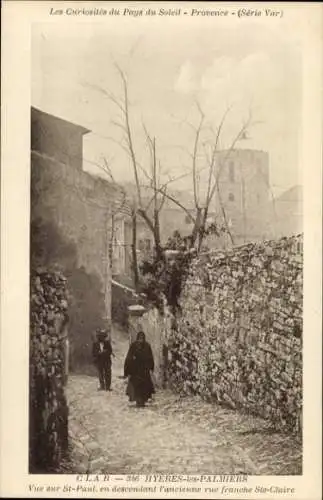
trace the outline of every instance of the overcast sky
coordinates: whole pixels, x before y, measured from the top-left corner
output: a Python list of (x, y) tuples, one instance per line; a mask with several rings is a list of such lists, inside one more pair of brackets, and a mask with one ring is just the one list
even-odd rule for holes
[[(120, 180), (131, 180), (131, 171), (127, 157), (117, 143), (121, 138), (121, 131), (112, 122), (120, 120), (120, 112), (103, 94), (90, 86), (98, 86), (112, 92), (118, 97), (122, 96), (120, 79), (114, 65), (115, 60), (128, 76), (131, 120), (138, 157), (144, 165), (148, 165), (149, 158), (145, 146), (142, 121), (156, 138), (159, 157), (165, 170), (175, 175), (190, 167), (190, 157), (185, 150), (192, 149), (194, 131), (187, 123), (197, 124), (198, 117), (194, 101), (198, 100), (207, 117), (207, 122), (216, 127), (225, 109), (232, 106), (220, 145), (227, 148), (251, 107), (254, 120), (262, 122), (250, 130), (250, 140), (242, 141), (238, 146), (266, 150), (270, 156), (270, 179), (275, 193), (279, 194), (293, 185), (301, 183), (301, 174), (298, 160), (299, 136), (301, 121), (301, 81), (302, 77), (300, 52), (292, 26), (278, 20), (266, 22), (259, 20), (236, 19), (227, 21), (213, 18), (198, 20), (185, 17), (168, 19), (108, 19), (104, 22), (80, 23), (75, 22), (34, 25), (32, 36), (32, 104), (47, 112), (82, 125), (94, 131), (84, 138), (85, 167), (92, 170), (91, 161), (102, 162), (103, 155), (110, 161), (116, 177)], [(188, 179), (180, 182), (182, 187), (189, 188)]]

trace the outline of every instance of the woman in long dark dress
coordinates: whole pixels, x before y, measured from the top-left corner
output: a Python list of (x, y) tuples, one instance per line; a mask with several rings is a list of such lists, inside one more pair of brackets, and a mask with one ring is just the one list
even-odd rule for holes
[(127, 394), (129, 397), (130, 401), (136, 401), (137, 406), (143, 407), (148, 400), (152, 395), (155, 392), (150, 372), (154, 370), (154, 360), (152, 350), (150, 344), (146, 341), (144, 332), (142, 331), (138, 333), (136, 341), (131, 344), (124, 364), (124, 376), (128, 378)]

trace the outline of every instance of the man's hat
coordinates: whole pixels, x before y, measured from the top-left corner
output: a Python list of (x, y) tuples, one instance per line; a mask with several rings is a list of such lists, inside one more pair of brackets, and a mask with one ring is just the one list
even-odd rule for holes
[(97, 333), (99, 336), (106, 335), (106, 331), (103, 329), (98, 328), (97, 331)]

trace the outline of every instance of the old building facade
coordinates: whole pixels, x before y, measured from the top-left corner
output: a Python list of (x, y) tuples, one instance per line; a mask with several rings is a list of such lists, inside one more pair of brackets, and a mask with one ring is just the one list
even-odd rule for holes
[(36, 109), (32, 107), (31, 112), (31, 265), (49, 268), (59, 268), (67, 275), (72, 292), (70, 326), (72, 341), (72, 352), (78, 360), (89, 358), (89, 345), (91, 333), (94, 328), (110, 322), (111, 314), (111, 265), (109, 257), (109, 251), (111, 239), (111, 207), (115, 196), (113, 187), (104, 180), (84, 172), (82, 168), (82, 146), (83, 136), (91, 131)]
[[(248, 149), (235, 149), (230, 151), (218, 151), (216, 159), (216, 171), (218, 175), (219, 190), (215, 194), (209, 208), (209, 222), (216, 222), (222, 226), (228, 226), (233, 238), (234, 245), (263, 240), (268, 236), (268, 215), (270, 211), (269, 156), (267, 152)], [(160, 228), (162, 243), (166, 243), (167, 239), (172, 236), (175, 230), (179, 231), (183, 237), (190, 234), (192, 230), (192, 222), (185, 211), (169, 199), (166, 199), (160, 214)], [(118, 236), (115, 246), (115, 265), (119, 272), (128, 274), (131, 268), (130, 261), (130, 251), (132, 238), (131, 221), (129, 217), (125, 216), (118, 221)], [(144, 221), (137, 217), (137, 239), (139, 256), (152, 249), (154, 244), (152, 232)], [(189, 191), (179, 190), (170, 193), (173, 198), (177, 200), (190, 212), (194, 215), (195, 209), (193, 194)], [(208, 237), (206, 242), (209, 248), (225, 248), (232, 245), (231, 237), (227, 234), (222, 237)], [(208, 181), (201, 176), (200, 185)], [(205, 194), (201, 188), (201, 201)]]
[(215, 210), (221, 220), (223, 217), (223, 210), (225, 211), (226, 217), (236, 244), (241, 244), (252, 241), (259, 241), (265, 238), (268, 203), (270, 192), (269, 165), (269, 157), (268, 153), (260, 150), (242, 149), (235, 149), (231, 151), (219, 151), (217, 158), (217, 170), (219, 174), (219, 195), (215, 197)]
[[(121, 278), (126, 276), (130, 277), (132, 272), (132, 253), (133, 231), (133, 225), (132, 218), (128, 210), (126, 209), (115, 217), (114, 216), (112, 238), (112, 270), (113, 276)], [(137, 217), (136, 226), (137, 257), (139, 261), (148, 253), (152, 250), (154, 245), (152, 232), (148, 228), (146, 223), (139, 217)]]
[(268, 219), (267, 232), (268, 238), (279, 238), (285, 236), (292, 236), (303, 232), (303, 193), (302, 186), (296, 185), (285, 191), (281, 195), (270, 201), (267, 212), (268, 214)]

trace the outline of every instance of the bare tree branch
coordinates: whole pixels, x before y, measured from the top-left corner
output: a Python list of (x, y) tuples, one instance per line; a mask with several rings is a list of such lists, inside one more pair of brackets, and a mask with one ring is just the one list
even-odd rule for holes
[[(142, 120), (142, 125), (144, 130), (149, 151), (150, 159), (150, 164), (152, 168), (153, 162), (153, 141), (150, 136), (146, 127), (143, 121)], [(152, 186), (154, 177), (153, 169), (151, 169), (151, 176), (150, 181)]]
[(221, 195), (218, 180), (216, 183), (216, 187), (221, 211), (223, 218), (225, 224), (226, 230), (229, 235), (232, 245), (236, 244), (235, 243), (233, 236), (230, 229), (223, 203)]
[(167, 190), (166, 190), (161, 187), (157, 187), (157, 191), (163, 195), (169, 200), (182, 209), (187, 215), (192, 222), (195, 223), (195, 219), (189, 210), (179, 201), (167, 192)]
[(156, 153), (156, 140), (154, 136), (152, 144), (152, 166), (153, 178), (154, 200), (154, 225), (156, 245), (156, 249), (159, 253), (160, 245), (160, 230), (159, 213), (157, 195), (157, 176)]
[[(191, 171), (189, 171), (174, 178), (170, 178), (160, 186), (157, 187), (157, 192), (161, 194), (162, 196), (163, 204), (163, 206), (166, 198), (167, 200), (167, 189), (169, 185), (170, 184), (178, 181), (186, 177), (191, 176)], [(148, 211), (154, 199), (154, 194), (150, 199), (145, 209), (147, 211)], [(144, 188), (147, 188), (152, 189), (153, 187), (151, 184), (149, 185), (143, 185)]]
[(124, 74), (117, 64), (116, 66), (122, 79), (123, 85), (124, 98), (125, 118), (125, 123), (128, 143), (130, 154), (132, 161), (135, 179), (138, 198), (139, 203), (140, 207), (142, 203), (141, 197), (141, 193), (138, 172), (138, 168), (135, 154), (133, 144), (129, 118), (128, 97), (128, 88), (126, 79)]
[(127, 132), (127, 131), (124, 125), (114, 120), (111, 120), (111, 123), (116, 127), (120, 128), (123, 132)]
[[(141, 194), (138, 171), (138, 164), (135, 153), (134, 149), (129, 116), (129, 108), (128, 87), (126, 78), (124, 73), (119, 66), (115, 62), (115, 66), (121, 78), (123, 86), (123, 100), (122, 105), (120, 102), (114, 95), (101, 87), (96, 85), (90, 84), (83, 84), (100, 92), (110, 99), (122, 112), (124, 117), (125, 122), (124, 126), (117, 122), (113, 123), (117, 126), (123, 130), (126, 135), (128, 149), (128, 153), (132, 162), (139, 205), (141, 205)], [(120, 146), (125, 150), (127, 149), (119, 143)], [(145, 174), (145, 170), (143, 169), (143, 170)]]
[(194, 202), (197, 209), (199, 207), (199, 203), (197, 190), (197, 186), (196, 165), (196, 160), (199, 144), (200, 134), (204, 119), (204, 115), (201, 110), (201, 116), (199, 124), (196, 133), (194, 142), (193, 155), (192, 174), (193, 178), (193, 182)]
[(105, 96), (119, 108), (122, 112), (122, 113), (126, 113), (124, 108), (118, 99), (111, 93), (102, 87), (98, 85), (87, 82), (80, 82), (82, 86), (87, 87), (98, 92), (99, 92)]
[(193, 159), (193, 157), (192, 153), (183, 146), (181, 145), (170, 145), (167, 147), (175, 149), (179, 149), (183, 151), (192, 159)]
[(109, 164), (106, 158), (104, 156), (103, 158), (104, 165), (103, 169), (109, 176), (111, 180), (115, 185), (116, 183), (113, 175)]
[[(226, 229), (230, 237), (232, 244), (234, 244), (234, 239), (230, 230), (225, 211), (221, 196), (219, 185), (219, 180), (221, 173), (223, 169), (226, 164), (226, 161), (232, 152), (235, 147), (236, 143), (240, 140), (241, 136), (246, 132), (251, 125), (251, 113), (249, 109), (249, 114), (248, 118), (242, 126), (232, 142), (230, 147), (227, 151), (224, 159), (221, 163), (217, 175), (212, 168), (212, 174), (214, 178), (214, 182), (213, 186), (210, 190), (209, 197), (209, 203), (211, 202), (216, 190), (218, 197), (220, 206), (224, 222), (225, 222)], [(221, 121), (223, 126), (224, 120)], [(225, 116), (228, 114), (226, 112)], [(217, 135), (220, 137), (220, 134)]]
[(220, 176), (225, 165), (227, 160), (231, 154), (240, 138), (243, 133), (250, 127), (251, 121), (251, 115), (249, 111), (249, 116), (247, 120), (240, 129), (239, 131), (232, 142), (230, 147), (227, 151), (225, 156), (223, 160), (221, 161), (219, 170), (218, 171), (216, 175), (214, 171), (214, 177), (215, 181), (211, 190), (210, 189), (210, 194), (209, 198), (211, 202), (215, 192), (218, 188), (218, 184)]
[(159, 214), (162, 210), (165, 203), (166, 198), (167, 194), (167, 186), (164, 190), (163, 195), (158, 210)]
[(214, 171), (215, 165), (216, 154), (218, 149), (219, 140), (225, 121), (228, 114), (231, 108), (229, 107), (224, 113), (219, 126), (217, 130), (215, 141), (213, 148), (211, 159), (211, 161), (209, 165), (209, 172), (207, 188), (206, 203), (205, 202), (206, 207), (209, 207), (213, 195), (211, 186), (212, 184), (212, 179)]

